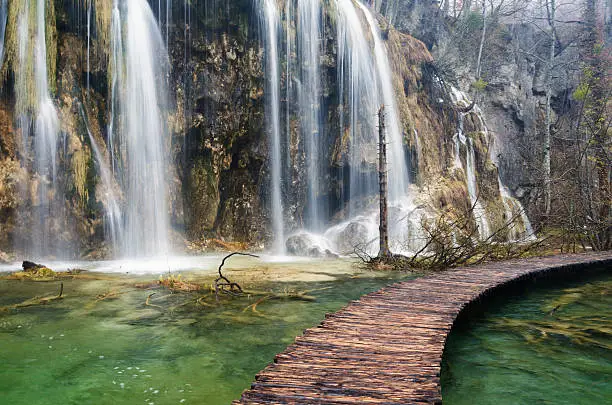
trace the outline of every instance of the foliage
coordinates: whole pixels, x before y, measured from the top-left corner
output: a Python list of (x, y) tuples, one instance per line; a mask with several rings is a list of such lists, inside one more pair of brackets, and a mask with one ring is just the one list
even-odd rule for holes
[(472, 83), (472, 87), (478, 92), (484, 91), (488, 84), (489, 83), (485, 81), (481, 78), (480, 78)]
[(476, 11), (471, 11), (466, 15), (463, 23), (464, 23), (466, 28), (470, 31), (478, 31), (482, 28), (483, 24), (483, 17), (481, 13)]

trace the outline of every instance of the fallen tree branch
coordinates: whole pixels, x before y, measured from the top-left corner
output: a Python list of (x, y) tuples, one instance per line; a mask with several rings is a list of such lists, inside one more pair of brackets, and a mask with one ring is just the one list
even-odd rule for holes
[(224, 265), (226, 260), (235, 255), (239, 255), (248, 256), (252, 257), (259, 258), (259, 256), (253, 254), (247, 253), (237, 252), (233, 252), (223, 258), (221, 263), (218, 268), (219, 277), (214, 280), (214, 285), (216, 300), (218, 300), (219, 292), (231, 295), (238, 295), (243, 293), (241, 286), (237, 283), (231, 281), (226, 277), (222, 273), (222, 269)]
[(145, 306), (148, 306), (162, 309), (162, 307), (158, 305), (150, 303), (150, 299), (153, 295), (157, 294), (155, 292), (154, 293), (150, 293), (147, 297), (145, 302)]

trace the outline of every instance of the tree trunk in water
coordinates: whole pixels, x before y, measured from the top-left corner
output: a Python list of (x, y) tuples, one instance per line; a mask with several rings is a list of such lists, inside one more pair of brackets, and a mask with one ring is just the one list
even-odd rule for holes
[(387, 188), (387, 174), (385, 133), (384, 114), (384, 106), (381, 106), (378, 113), (379, 123), (379, 190), (380, 194), (379, 198), (380, 208), (379, 237), (379, 246), (380, 248), (378, 256), (380, 258), (386, 258), (391, 257), (391, 253), (389, 249), (388, 236)]

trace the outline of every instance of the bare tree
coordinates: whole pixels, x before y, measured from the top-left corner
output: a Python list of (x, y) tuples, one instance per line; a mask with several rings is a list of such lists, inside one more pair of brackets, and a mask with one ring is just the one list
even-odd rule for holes
[(381, 106), (378, 113), (379, 125), (379, 166), (378, 170), (379, 178), (379, 203), (380, 207), (379, 234), (379, 251), (378, 258), (389, 258), (392, 256), (389, 248), (388, 233), (388, 219), (387, 196), (387, 174), (386, 151), (385, 133), (384, 110), (384, 106)]

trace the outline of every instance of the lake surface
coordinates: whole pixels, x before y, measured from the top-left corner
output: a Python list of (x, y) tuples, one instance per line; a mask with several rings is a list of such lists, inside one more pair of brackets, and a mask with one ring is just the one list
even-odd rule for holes
[(612, 273), (589, 276), (588, 281), (558, 283), (553, 285), (542, 282), (517, 295), (498, 299), (487, 306), (487, 311), (460, 323), (448, 338), (442, 369), (442, 392), (445, 405), (480, 404), (599, 404), (610, 403), (612, 394)]
[[(64, 280), (64, 298), (44, 305), (0, 311), (0, 403), (13, 405), (28, 404), (228, 404), (249, 386), (256, 373), (272, 361), (275, 354), (281, 351), (306, 329), (322, 321), (326, 313), (335, 311), (364, 294), (409, 276), (405, 274), (364, 272), (355, 262), (343, 260), (267, 263), (245, 258), (236, 260), (237, 266), (233, 269), (229, 260), (225, 274), (256, 294), (249, 297), (222, 297), (217, 304), (211, 289), (189, 293), (173, 293), (154, 284), (159, 277), (168, 277), (167, 273), (146, 275), (140, 266), (134, 273), (122, 266), (121, 272), (129, 274), (83, 273), (83, 279)], [(20, 303), (37, 296), (53, 296), (59, 292), (59, 281), (45, 282), (0, 280), (0, 307)], [(196, 265), (180, 277), (210, 287), (214, 266), (199, 273)], [(303, 300), (287, 299), (299, 292), (305, 296)], [(95, 269), (108, 264), (88, 264)], [(218, 263), (210, 257), (202, 260)]]

